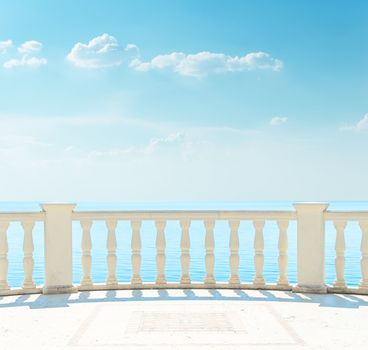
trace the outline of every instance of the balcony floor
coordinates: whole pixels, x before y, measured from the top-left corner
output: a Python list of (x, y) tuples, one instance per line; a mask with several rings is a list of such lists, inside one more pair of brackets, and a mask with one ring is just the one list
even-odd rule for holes
[(0, 297), (0, 349), (115, 349), (119, 348), (130, 349), (196, 349), (237, 349), (249, 347), (256, 349), (367, 349), (368, 339), (368, 296), (330, 294), (326, 295), (306, 294), (295, 294), (290, 292), (245, 290), (122, 290), (110, 291), (83, 292), (67, 295), (28, 295)]

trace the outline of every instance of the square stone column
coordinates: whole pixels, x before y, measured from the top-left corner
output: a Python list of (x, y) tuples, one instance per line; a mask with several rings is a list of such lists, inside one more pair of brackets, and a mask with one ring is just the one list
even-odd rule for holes
[(327, 293), (327, 289), (325, 282), (325, 226), (324, 213), (329, 204), (323, 203), (299, 203), (294, 204), (297, 214), (297, 285), (293, 288), (293, 292)]
[(76, 290), (72, 283), (72, 214), (75, 204), (58, 204), (43, 204), (42, 208), (45, 213), (45, 225), (44, 229), (45, 235), (44, 243), (45, 255), (44, 259), (45, 263), (45, 281), (43, 289), (43, 294), (54, 294), (75, 292)]

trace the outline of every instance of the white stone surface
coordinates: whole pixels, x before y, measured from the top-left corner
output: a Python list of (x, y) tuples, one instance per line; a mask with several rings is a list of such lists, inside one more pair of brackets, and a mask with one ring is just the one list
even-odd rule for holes
[(297, 275), (298, 283), (294, 290), (300, 292), (312, 292), (325, 293), (327, 289), (325, 282), (325, 226), (324, 213), (329, 204), (317, 203), (294, 203), (297, 214)]
[(53, 204), (43, 204), (42, 207), (45, 213), (45, 219), (44, 223), (45, 227), (45, 256), (44, 260), (45, 272), (45, 283), (43, 290), (45, 294), (51, 294), (59, 292), (70, 292), (73, 290), (72, 281), (72, 214), (75, 204), (69, 204), (55, 203)]
[(366, 349), (368, 342), (368, 296), (340, 295), (295, 294), (290, 292), (246, 290), (122, 290), (112, 291), (85, 292), (61, 295), (30, 295), (0, 297), (0, 349), (134, 349), (240, 349), (244, 348), (265, 349)]

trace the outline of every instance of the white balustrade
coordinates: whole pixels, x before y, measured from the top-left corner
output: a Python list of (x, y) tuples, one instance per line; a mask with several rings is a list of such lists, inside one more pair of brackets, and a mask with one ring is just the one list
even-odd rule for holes
[[(43, 293), (68, 293), (78, 290), (137, 288), (242, 288), (293, 290), (295, 292), (343, 292), (368, 294), (368, 212), (358, 212), (326, 211), (327, 204), (315, 203), (301, 203), (295, 205), (295, 211), (157, 211), (75, 212), (73, 204), (45, 204), (41, 213), (0, 213), (0, 295), (40, 292), (34, 281), (34, 251), (33, 232), (36, 221), (44, 221), (45, 269), (45, 283), (43, 289)], [(11, 222), (20, 222), (24, 231), (23, 256), (24, 280), (21, 288), (9, 289), (8, 280), (8, 227)], [(349, 239), (345, 230), (348, 221), (359, 222), (362, 234), (361, 241), (361, 283), (355, 287), (347, 286), (345, 279), (345, 239)], [(105, 284), (94, 284), (91, 277), (92, 259), (92, 250), (91, 228), (94, 221), (105, 221), (107, 228), (107, 251), (106, 260), (108, 275)], [(144, 220), (154, 221), (156, 229), (156, 281), (152, 284), (141, 280), (141, 225)], [(132, 275), (130, 283), (119, 283), (117, 276), (117, 250), (116, 229), (120, 220), (129, 220), (132, 229), (131, 246)], [(239, 275), (240, 256), (239, 235), (240, 221), (252, 221), (254, 228), (254, 258), (255, 276), (252, 284), (241, 282)], [(165, 272), (166, 266), (166, 250), (165, 229), (168, 220), (179, 221), (181, 228), (180, 249), (181, 281), (167, 281)], [(189, 231), (192, 220), (203, 220), (205, 231), (205, 249), (203, 253), (205, 265), (205, 276), (204, 280), (193, 283), (190, 276), (191, 254), (191, 244)], [(229, 263), (230, 275), (227, 282), (215, 280), (215, 267), (216, 263), (214, 230), (217, 220), (227, 220), (230, 229), (229, 246)], [(269, 220), (278, 223), (278, 257), (276, 263), (279, 268), (279, 274), (276, 284), (266, 283), (264, 277), (264, 223)], [(336, 279), (332, 286), (326, 286), (324, 277), (325, 259), (325, 221), (332, 221), (336, 229), (335, 256)], [(72, 220), (79, 221), (83, 231), (81, 243), (82, 253), (81, 261), (83, 274), (79, 287), (74, 287), (72, 283)], [(288, 262), (288, 225), (291, 220), (297, 220), (297, 260), (297, 285), (290, 287), (287, 274)]]
[(214, 236), (213, 228), (214, 230), (214, 220), (204, 220), (205, 227), (206, 231), (205, 242), (205, 263), (206, 269), (205, 284), (208, 285), (212, 285), (216, 283), (214, 276), (214, 266), (215, 262), (214, 249), (215, 245)]
[(35, 224), (34, 221), (27, 220), (23, 220), (21, 223), (24, 231), (24, 240), (23, 247), (24, 257), (23, 261), (24, 271), (24, 276), (23, 289), (28, 290), (33, 290), (36, 286), (33, 280), (33, 275), (34, 263), (33, 254), (34, 248), (32, 232)]
[(288, 256), (288, 241), (287, 232), (289, 221), (287, 220), (278, 220), (277, 222), (279, 230), (279, 237), (278, 244), (279, 254), (278, 258), (279, 272), (279, 277), (277, 285), (281, 287), (288, 287), (289, 285), (287, 274)]
[(360, 283), (359, 286), (360, 289), (368, 292), (368, 220), (361, 220), (359, 223), (362, 232), (361, 247), (361, 268), (362, 278)]
[(335, 261), (336, 275), (336, 279), (333, 285), (334, 288), (341, 289), (346, 289), (345, 276), (345, 236), (346, 220), (335, 220), (334, 223), (336, 234), (335, 248), (336, 254)]
[(255, 253), (254, 258), (255, 273), (255, 277), (253, 282), (254, 286), (259, 288), (264, 287), (265, 283), (263, 275), (264, 257), (263, 251), (264, 247), (263, 228), (265, 223), (264, 220), (254, 220), (253, 223), (255, 231), (254, 246)]
[(140, 236), (141, 220), (133, 220), (131, 221), (132, 233), (132, 239), (131, 243), (132, 255), (132, 270), (133, 274), (132, 276), (131, 283), (133, 287), (138, 287), (142, 284), (142, 280), (140, 276), (141, 256), (141, 240)]
[(230, 266), (230, 272), (231, 274), (229, 280), (229, 284), (233, 285), (234, 286), (238, 286), (240, 283), (239, 274), (238, 276), (239, 260), (239, 241), (238, 232), (240, 221), (241, 220), (229, 220), (230, 232), (230, 238), (229, 242), (230, 252), (230, 256), (229, 260)]
[(81, 282), (81, 285), (83, 288), (92, 286), (93, 284), (91, 277), (91, 262), (92, 264), (91, 252), (92, 244), (90, 231), (92, 224), (92, 220), (82, 220), (80, 221), (83, 233), (82, 234), (82, 258), (81, 258), (83, 274)]
[(156, 282), (158, 285), (162, 285), (166, 284), (165, 271), (165, 249), (166, 245), (165, 238), (165, 234), (164, 229), (165, 231), (166, 222), (162, 220), (156, 220), (156, 228), (157, 232), (156, 241), (156, 251), (157, 249), (156, 257), (157, 275)]
[(7, 256), (8, 250), (7, 231), (9, 224), (8, 222), (0, 222), (0, 291), (8, 290), (9, 286), (7, 281), (8, 269), (8, 260)]
[(190, 220), (185, 219), (180, 221), (181, 229), (182, 231), (180, 247), (181, 245), (181, 264), (182, 274), (180, 283), (183, 285), (189, 285), (191, 282), (189, 273), (190, 261), (190, 238), (189, 234)]

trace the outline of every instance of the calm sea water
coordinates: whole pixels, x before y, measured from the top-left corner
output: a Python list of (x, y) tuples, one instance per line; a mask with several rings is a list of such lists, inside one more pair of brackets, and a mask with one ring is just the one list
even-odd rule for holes
[[(212, 209), (279, 210), (293, 210), (292, 202), (248, 202), (238, 203), (219, 202), (216, 203), (78, 203), (75, 210), (117, 210), (172, 209)], [(23, 279), (23, 232), (19, 223), (12, 223), (8, 229), (9, 259), (9, 284), (13, 287), (19, 287)], [(107, 277), (106, 248), (107, 229), (104, 222), (95, 222), (91, 228), (92, 244), (92, 278), (95, 283), (103, 283)], [(349, 222), (346, 229), (346, 279), (348, 284), (353, 286), (358, 284), (361, 277), (360, 266), (360, 248), (361, 232), (356, 222)], [(175, 221), (168, 221), (165, 232), (166, 238), (166, 274), (167, 280), (172, 282), (180, 280), (180, 241), (181, 233), (179, 223)], [(240, 257), (239, 274), (242, 281), (251, 282), (254, 276), (253, 251), (254, 230), (251, 222), (242, 221), (239, 228), (239, 253)], [(120, 221), (116, 230), (117, 241), (117, 275), (120, 282), (128, 282), (131, 277), (131, 229), (128, 221)], [(227, 281), (230, 272), (229, 265), (229, 229), (227, 221), (217, 221), (215, 228), (215, 276), (217, 281)], [(202, 221), (193, 221), (190, 228), (191, 250), (191, 259), (190, 272), (192, 281), (203, 281), (205, 272), (204, 255), (205, 250), (204, 245), (205, 231)], [(155, 263), (155, 243), (156, 235), (153, 221), (143, 221), (141, 230), (142, 250), (141, 275), (144, 281), (154, 281), (156, 276)], [(274, 283), (278, 280), (277, 248), (278, 238), (278, 230), (275, 222), (267, 222), (264, 229), (265, 255), (264, 275), (267, 282)], [(34, 242), (34, 279), (38, 286), (43, 284), (43, 224), (37, 223), (33, 232)], [(334, 257), (335, 231), (330, 221), (326, 225), (326, 282), (331, 285), (335, 279)], [(75, 222), (73, 226), (73, 281), (78, 284), (82, 276), (81, 257), (81, 244), (82, 232), (79, 223)], [(296, 283), (296, 222), (290, 222), (288, 231), (289, 247), (289, 253), (288, 276), (291, 283)], [(29, 202), (0, 202), (0, 211), (40, 211), (39, 203)], [(368, 202), (333, 202), (328, 209), (335, 210), (368, 210)]]

